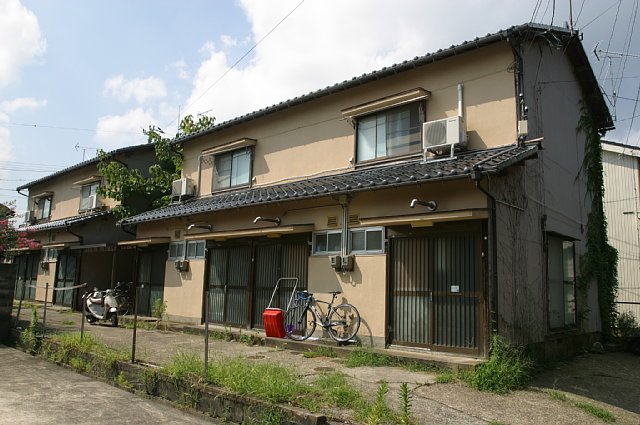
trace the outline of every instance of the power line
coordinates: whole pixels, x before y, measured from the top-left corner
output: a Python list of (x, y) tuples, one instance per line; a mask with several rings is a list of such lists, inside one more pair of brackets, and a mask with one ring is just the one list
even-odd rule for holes
[(85, 128), (77, 127), (73, 127), (50, 125), (46, 125), (31, 123), (23, 123), (7, 122), (6, 125), (38, 128), (51, 129), (73, 131), (78, 131), (96, 133), (126, 134), (130, 135), (135, 134), (143, 134), (142, 131), (138, 132), (117, 131), (113, 130), (101, 130)]
[[(233, 69), (245, 58), (274, 31), (292, 14), (303, 4), (305, 0), (302, 0), (259, 40), (226, 70), (210, 85), (194, 100), (183, 109), (186, 111), (204, 96), (209, 90), (215, 86)], [(163, 127), (167, 127), (172, 124), (176, 120), (174, 119)]]
[[(616, 5), (615, 3), (614, 3), (597, 16), (582, 27), (582, 31), (583, 30), (591, 24), (597, 20), (601, 17)], [(620, 0), (620, 4), (621, 2), (621, 0)]]

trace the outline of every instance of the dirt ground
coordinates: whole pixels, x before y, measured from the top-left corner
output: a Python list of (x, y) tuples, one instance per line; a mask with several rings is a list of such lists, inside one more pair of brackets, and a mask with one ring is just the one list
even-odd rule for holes
[[(278, 363), (296, 369), (304, 379), (312, 379), (316, 375), (329, 371), (338, 371), (350, 376), (355, 385), (373, 397), (381, 381), (389, 382), (388, 404), (398, 407), (401, 383), (408, 383), (412, 397), (412, 414), (418, 424), (482, 424), (494, 422), (513, 425), (536, 424), (603, 424), (602, 420), (588, 413), (575, 404), (584, 402), (603, 408), (614, 415), (616, 424), (640, 425), (640, 357), (627, 353), (586, 354), (567, 362), (557, 363), (539, 375), (527, 388), (503, 396), (476, 391), (459, 382), (443, 384), (436, 383), (436, 373), (412, 372), (396, 367), (375, 368), (371, 367), (346, 368), (342, 360), (334, 358), (306, 358), (298, 351), (211, 339), (209, 345), (210, 358), (243, 357), (252, 361)], [(186, 333), (139, 329), (137, 337), (137, 359), (158, 364), (162, 363), (179, 351), (190, 351), (204, 353), (203, 336)], [(132, 330), (121, 327), (113, 328), (106, 326), (85, 326), (86, 330), (110, 345), (125, 348), (131, 348)], [(48, 311), (47, 325), (57, 330), (78, 331), (80, 322), (80, 313)], [(336, 422), (352, 423), (344, 412), (330, 411)], [(557, 394), (565, 394), (564, 400), (560, 400)], [(27, 320), (27, 313), (21, 318)]]

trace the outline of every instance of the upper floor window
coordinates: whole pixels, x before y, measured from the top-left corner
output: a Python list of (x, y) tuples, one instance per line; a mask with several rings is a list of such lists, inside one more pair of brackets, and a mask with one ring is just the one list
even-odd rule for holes
[(92, 183), (81, 186), (80, 201), (80, 205), (79, 210), (84, 211), (92, 209), (97, 207), (97, 190), (100, 184), (98, 181)]
[(363, 161), (421, 152), (421, 127), (424, 120), (424, 101), (415, 102), (395, 107), (357, 118), (357, 161)]
[(232, 151), (221, 153), (214, 156), (213, 190), (224, 189), (237, 186), (248, 185), (251, 179), (251, 167), (252, 151), (250, 147), (246, 147)]
[(50, 217), (51, 211), (52, 196), (46, 196), (40, 198), (35, 201), (37, 206), (36, 211), (36, 217), (38, 220), (42, 219), (46, 219)]
[(549, 323), (550, 329), (555, 329), (574, 326), (576, 322), (575, 283), (575, 270), (574, 263), (575, 257), (574, 246), (574, 242), (566, 240), (556, 236), (548, 236), (547, 260), (548, 274), (548, 303)]

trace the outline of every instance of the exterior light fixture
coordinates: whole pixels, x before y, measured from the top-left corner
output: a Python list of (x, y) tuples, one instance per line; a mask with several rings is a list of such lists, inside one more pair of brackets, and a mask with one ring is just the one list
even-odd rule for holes
[(432, 200), (428, 201), (423, 201), (416, 198), (410, 202), (410, 208), (414, 208), (416, 205), (420, 205), (425, 207), (430, 211), (435, 211), (437, 207), (437, 202)]
[(271, 218), (259, 216), (253, 220), (254, 225), (255, 224), (260, 221), (265, 221), (275, 223), (277, 227), (278, 226), (281, 224), (281, 220), (279, 217)]

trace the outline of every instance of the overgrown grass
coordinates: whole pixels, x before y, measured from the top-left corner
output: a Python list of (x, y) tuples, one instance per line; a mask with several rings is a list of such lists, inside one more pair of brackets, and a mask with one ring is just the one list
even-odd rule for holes
[(71, 320), (64, 320), (60, 323), (64, 326), (72, 326), (76, 324), (75, 321)]
[(158, 319), (162, 319), (165, 313), (167, 308), (167, 304), (162, 299), (158, 298), (156, 298), (153, 303), (151, 310), (152, 316)]
[(612, 413), (605, 409), (586, 402), (578, 402), (573, 400), (564, 393), (556, 390), (546, 390), (545, 392), (554, 400), (568, 403), (608, 423), (615, 422), (615, 417)]
[(586, 402), (575, 402), (574, 405), (578, 408), (600, 419), (605, 422), (610, 423), (615, 422), (615, 417), (612, 413), (605, 409)]
[[(158, 326), (157, 322), (142, 321), (138, 321), (137, 325), (137, 329), (151, 330), (155, 330), (159, 327)], [(120, 326), (127, 329), (133, 329), (134, 325), (134, 322), (128, 320), (126, 321), (121, 322)]]
[(490, 359), (488, 361), (476, 367), (474, 371), (465, 373), (461, 375), (466, 382), (472, 387), (481, 391), (490, 392), (498, 394), (505, 394), (523, 386), (531, 380), (534, 369), (534, 362), (524, 353), (522, 348), (509, 345), (504, 339), (496, 335), (492, 338)]
[(355, 349), (345, 360), (345, 366), (350, 368), (363, 366), (376, 367), (399, 367), (412, 372), (440, 372), (445, 370), (431, 363), (414, 360), (407, 360), (384, 354), (374, 352), (370, 350), (362, 349)]
[(337, 354), (333, 348), (329, 347), (322, 346), (318, 346), (312, 350), (310, 349), (303, 353), (303, 357), (308, 358), (313, 358), (322, 357), (333, 358), (337, 357)]
[(435, 379), (436, 383), (441, 384), (450, 383), (454, 382), (458, 380), (458, 375), (452, 371), (448, 370), (447, 370), (438, 374)]

